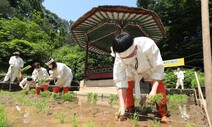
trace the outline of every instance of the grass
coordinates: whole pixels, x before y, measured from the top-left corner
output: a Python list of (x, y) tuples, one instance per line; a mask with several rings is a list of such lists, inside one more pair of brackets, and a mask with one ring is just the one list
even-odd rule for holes
[(38, 111), (43, 111), (47, 116), (49, 109), (49, 107), (46, 101), (47, 100), (41, 100), (43, 101), (39, 101), (35, 103), (35, 106)]
[(4, 108), (1, 104), (0, 107), (0, 127), (7, 127), (8, 124), (8, 120), (6, 115), (5, 106)]
[(175, 105), (180, 104), (187, 103), (189, 98), (187, 95), (183, 94), (175, 94), (171, 95), (167, 95), (167, 102), (168, 100), (170, 105), (173, 104)]

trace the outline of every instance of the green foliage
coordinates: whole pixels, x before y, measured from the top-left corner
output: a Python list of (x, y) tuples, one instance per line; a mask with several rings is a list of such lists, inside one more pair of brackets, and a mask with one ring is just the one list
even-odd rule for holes
[(61, 97), (59, 93), (52, 93), (51, 97), (50, 98), (51, 101), (52, 99), (55, 100), (62, 98)]
[(109, 101), (109, 103), (113, 105), (117, 105), (118, 104), (118, 100), (116, 95), (112, 94), (111, 93), (108, 97)]
[(41, 78), (40, 80), (39, 78), (38, 85), (38, 86), (42, 86), (42, 83), (43, 85), (46, 81), (46, 78)]
[(61, 114), (60, 117), (60, 122), (61, 124), (65, 123), (65, 120), (66, 118), (64, 114)]
[(95, 103), (97, 100), (97, 93), (88, 93), (87, 96), (89, 102)]
[[(203, 81), (205, 81), (204, 76), (204, 74), (200, 72), (197, 72), (197, 76), (199, 81), (200, 86), (205, 86), (205, 82)], [(191, 82), (191, 87), (193, 88), (198, 86), (196, 78), (193, 78)]]
[(8, 123), (7, 115), (6, 114), (5, 107), (3, 107), (0, 103), (0, 127), (7, 127)]
[(136, 127), (138, 125), (139, 117), (137, 113), (134, 113), (131, 119), (132, 125), (132, 127)]
[(49, 107), (46, 101), (47, 100), (41, 100), (43, 101), (39, 101), (35, 103), (35, 107), (36, 107), (38, 111), (43, 111), (47, 116), (48, 110), (49, 112)]
[(71, 121), (71, 127), (78, 127), (79, 126), (79, 122), (76, 118), (75, 116)]
[(186, 103), (188, 101), (189, 97), (187, 95), (183, 94), (175, 94), (171, 95), (167, 95), (167, 101), (169, 101), (169, 104), (174, 104), (174, 105)]
[(31, 90), (25, 89), (23, 90), (22, 91), (21, 89), (20, 94), (23, 94), (28, 95), (30, 91)]
[(85, 51), (84, 51), (77, 45), (72, 46), (68, 45), (64, 45), (64, 46), (54, 51), (53, 55), (52, 53), (53, 58), (57, 61), (59, 61), (66, 64), (67, 65), (71, 68), (74, 75), (74, 79), (80, 80), (83, 79), (84, 73), (84, 67), (85, 55)]
[(151, 121), (151, 127), (161, 127), (160, 122), (155, 120), (153, 121)]
[[(197, 85), (195, 76), (194, 71), (195, 73), (195, 69), (182, 69), (181, 67), (181, 70), (185, 72), (184, 75), (184, 87), (187, 88), (193, 88)], [(168, 89), (169, 88), (175, 88), (177, 79), (177, 77), (178, 76), (174, 75), (174, 69), (177, 69), (175, 68), (170, 68), (166, 70), (166, 74), (164, 80), (164, 82)], [(199, 76), (199, 79), (201, 86), (204, 86), (204, 73), (200, 72), (201, 71), (196, 71), (198, 76)]]
[(36, 89), (31, 89), (30, 92), (31, 94), (35, 94), (36, 93)]
[(51, 92), (47, 90), (48, 91), (44, 91), (40, 93), (42, 97), (50, 97), (51, 96)]
[(73, 93), (67, 93), (62, 95), (62, 100), (65, 101), (71, 101), (71, 102), (75, 99), (76, 95)]
[(157, 94), (153, 96), (148, 99), (148, 103), (152, 103), (150, 104), (156, 103), (160, 103), (163, 97), (162, 94)]
[(88, 126), (89, 127), (94, 127), (94, 120), (90, 120)]

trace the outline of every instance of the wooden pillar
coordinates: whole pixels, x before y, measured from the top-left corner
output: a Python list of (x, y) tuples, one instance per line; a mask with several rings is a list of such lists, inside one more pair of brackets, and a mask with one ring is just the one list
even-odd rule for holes
[(211, 123), (212, 121), (212, 70), (211, 65), (212, 67), (211, 56), (211, 49), (210, 34), (209, 17), (209, 4), (208, 0), (201, 0), (201, 5), (202, 23), (202, 32), (203, 46), (204, 64), (204, 68), (205, 82), (206, 96), (206, 100), (207, 108), (209, 115)]

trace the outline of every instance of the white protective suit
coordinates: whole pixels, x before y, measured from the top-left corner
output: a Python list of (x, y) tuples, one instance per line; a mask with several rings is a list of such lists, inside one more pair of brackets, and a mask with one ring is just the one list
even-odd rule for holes
[(22, 58), (21, 57), (17, 57), (16, 59), (16, 56), (12, 56), (12, 58), (11, 56), (9, 62), (10, 66), (6, 75), (4, 79), (4, 81), (8, 81), (10, 79), (12, 83), (18, 76), (18, 74), (20, 70), (24, 65), (24, 62)]
[[(137, 52), (136, 50), (135, 60), (128, 65), (123, 63), (123, 61), (119, 56), (117, 53), (116, 55), (113, 72), (113, 78), (117, 88), (127, 88), (128, 86), (128, 81), (133, 80), (135, 80), (135, 94), (137, 99), (140, 99), (140, 81), (143, 77), (145, 81), (160, 80), (164, 79), (164, 71), (163, 60), (162, 60), (160, 52), (157, 46), (154, 41), (149, 38), (145, 37), (136, 37), (138, 38), (134, 38), (134, 45), (137, 46)], [(136, 61), (136, 57), (137, 59), (137, 70), (135, 67)]]
[(176, 75), (177, 75), (176, 89), (178, 89), (179, 85), (181, 85), (181, 89), (184, 89), (184, 84), (183, 79), (184, 81), (184, 75), (183, 71), (180, 70), (173, 73)]
[[(38, 70), (37, 69), (33, 69), (35, 70), (32, 72), (32, 77), (35, 81), (43, 79), (47, 79), (49, 76), (49, 75), (46, 69), (42, 67)], [(43, 84), (48, 85), (49, 85), (49, 82), (46, 82)], [(37, 85), (39, 84), (36, 84), (36, 87), (39, 87), (41, 87)]]
[(19, 86), (23, 89), (30, 89), (31, 87), (35, 87), (36, 85), (36, 84), (33, 80), (31, 81), (27, 81), (27, 78), (24, 78), (19, 84)]
[(56, 77), (57, 81), (55, 84), (56, 86), (63, 87), (70, 87), (73, 77), (72, 70), (66, 65), (62, 63), (57, 62), (56, 65), (57, 63), (57, 68), (53, 70), (51, 70), (50, 77), (51, 78), (55, 79)]

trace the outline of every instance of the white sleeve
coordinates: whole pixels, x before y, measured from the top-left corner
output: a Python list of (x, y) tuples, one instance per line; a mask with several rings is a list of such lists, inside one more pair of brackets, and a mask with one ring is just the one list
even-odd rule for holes
[(120, 58), (116, 56), (113, 69), (113, 79), (117, 87), (127, 87), (128, 82), (126, 74), (126, 65), (125, 65), (122, 63)]
[(14, 64), (14, 57), (10, 57), (9, 64), (11, 64), (9, 65)]
[(150, 63), (150, 64), (152, 67), (151, 72), (152, 70), (152, 79), (161, 80), (164, 78), (164, 68), (163, 61), (161, 56), (160, 51), (156, 44), (155, 44), (153, 40), (150, 41), (152, 41), (151, 46), (147, 51), (147, 54), (146, 54)]

